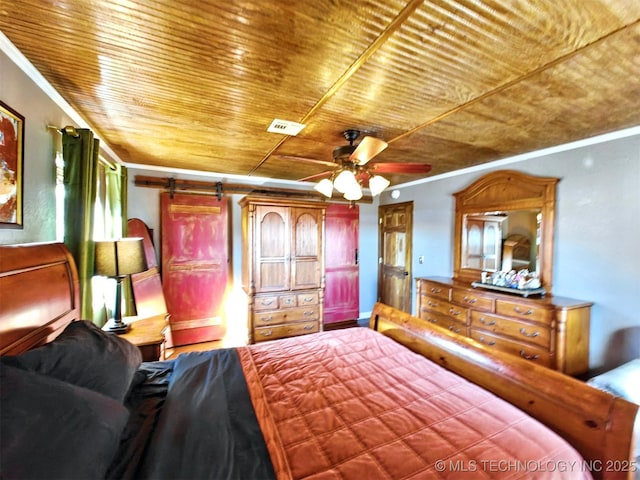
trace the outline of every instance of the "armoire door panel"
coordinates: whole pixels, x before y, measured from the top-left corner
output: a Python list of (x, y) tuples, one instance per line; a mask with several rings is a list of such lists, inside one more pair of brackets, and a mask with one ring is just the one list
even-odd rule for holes
[(288, 288), (290, 281), (290, 258), (289, 226), (290, 222), (288, 209), (284, 207), (276, 207), (269, 209), (259, 205), (256, 209), (256, 236), (259, 240), (255, 247), (255, 256), (257, 263), (255, 274), (255, 284), (256, 292), (265, 292), (278, 291)]
[(342, 204), (332, 204), (327, 206), (325, 224), (326, 236), (325, 259), (325, 306), (323, 323), (327, 325), (341, 322), (356, 321), (359, 317), (359, 260), (358, 256), (359, 238), (359, 207)]

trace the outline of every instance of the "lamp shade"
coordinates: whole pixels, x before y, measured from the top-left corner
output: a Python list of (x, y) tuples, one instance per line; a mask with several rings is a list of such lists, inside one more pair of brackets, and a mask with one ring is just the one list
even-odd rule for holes
[(356, 201), (361, 199), (363, 195), (363, 193), (362, 189), (358, 183), (353, 184), (355, 185), (350, 185), (348, 189), (344, 192), (344, 198), (347, 200), (352, 201)]
[(333, 188), (333, 184), (330, 179), (326, 178), (318, 182), (314, 187), (314, 189), (320, 193), (328, 198), (332, 197)]
[(335, 179), (334, 183), (334, 187), (337, 191), (341, 193), (345, 193), (349, 188), (353, 188), (353, 185), (358, 185), (358, 183), (353, 172), (349, 170), (342, 170)]
[(375, 196), (379, 194), (390, 185), (390, 181), (383, 177), (378, 175), (374, 175), (369, 181), (369, 186), (372, 196)]
[(142, 238), (135, 238), (131, 237), (117, 240), (96, 241), (95, 246), (95, 273), (102, 276), (117, 277), (141, 272), (147, 270), (147, 265)]

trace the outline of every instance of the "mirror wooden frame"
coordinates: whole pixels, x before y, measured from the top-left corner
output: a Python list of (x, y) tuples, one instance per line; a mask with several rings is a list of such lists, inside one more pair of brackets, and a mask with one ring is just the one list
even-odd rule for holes
[(455, 215), (454, 250), (454, 279), (465, 282), (480, 281), (482, 270), (462, 267), (462, 251), (465, 215), (489, 212), (539, 209), (542, 215), (540, 226), (540, 247), (538, 253), (538, 272), (543, 287), (550, 292), (552, 284), (556, 185), (560, 179), (549, 177), (538, 177), (511, 170), (500, 170), (481, 177), (463, 190), (453, 194), (456, 202)]

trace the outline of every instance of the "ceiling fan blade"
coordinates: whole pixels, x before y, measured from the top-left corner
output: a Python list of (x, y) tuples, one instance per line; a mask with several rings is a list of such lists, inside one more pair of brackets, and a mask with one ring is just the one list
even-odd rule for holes
[(368, 169), (376, 173), (386, 173), (409, 174), (419, 174), (428, 173), (432, 168), (432, 166), (428, 164), (407, 162), (401, 163), (386, 163), (383, 162), (370, 164)]
[(326, 171), (321, 173), (298, 179), (298, 181), (313, 181), (324, 177), (328, 177), (335, 172), (331, 171)]
[(377, 138), (369, 136), (365, 136), (361, 142), (357, 146), (354, 152), (350, 155), (349, 159), (353, 162), (362, 165), (366, 164), (370, 160), (387, 148), (388, 146), (387, 142)]
[(270, 156), (277, 159), (287, 160), (306, 163), (331, 167), (339, 167), (335, 162), (315, 159), (310, 158), (287, 155), (274, 154)]

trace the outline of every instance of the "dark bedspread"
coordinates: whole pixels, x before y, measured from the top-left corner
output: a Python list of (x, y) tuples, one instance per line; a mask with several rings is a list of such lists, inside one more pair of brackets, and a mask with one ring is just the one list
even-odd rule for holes
[(271, 479), (275, 477), (266, 446), (256, 418), (237, 353), (232, 348), (206, 352), (197, 352), (180, 355), (174, 362), (168, 393), (147, 453), (136, 477), (155, 479)]

